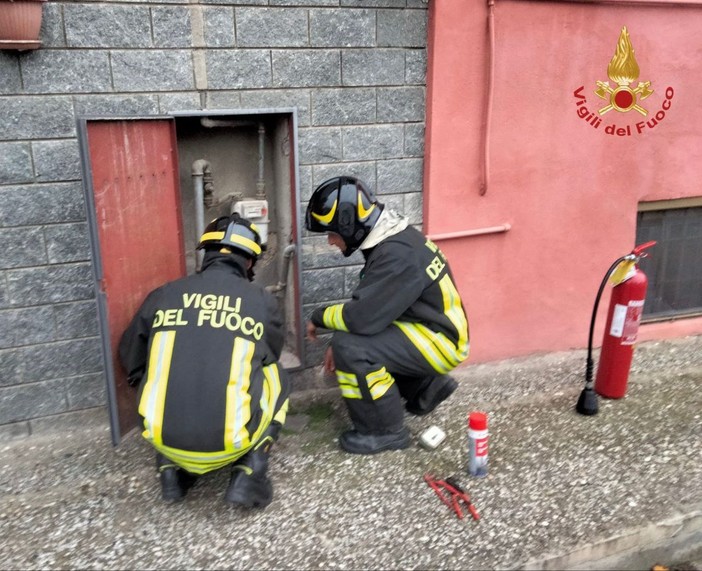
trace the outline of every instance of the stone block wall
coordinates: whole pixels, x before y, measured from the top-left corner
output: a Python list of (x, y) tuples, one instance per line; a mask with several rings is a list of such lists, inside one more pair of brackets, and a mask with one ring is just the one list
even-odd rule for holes
[[(198, 3), (173, 0), (123, 2), (49, 1), (44, 6), (40, 49), (28, 52), (0, 51), (0, 236), (3, 246), (0, 256), (0, 437), (15, 437), (59, 425), (105, 403), (105, 386), (75, 119), (83, 115), (150, 116), (188, 110), (297, 107), (302, 210), (317, 183), (341, 173), (363, 177), (386, 204), (408, 215), (413, 224), (421, 224), (425, 93), (427, 0), (204, 0)], [(357, 254), (345, 260), (328, 248), (325, 236), (304, 235), (302, 245), (304, 316), (319, 304), (348, 297), (356, 282), (361, 259)], [(323, 346), (309, 347), (309, 364), (317, 365)]]

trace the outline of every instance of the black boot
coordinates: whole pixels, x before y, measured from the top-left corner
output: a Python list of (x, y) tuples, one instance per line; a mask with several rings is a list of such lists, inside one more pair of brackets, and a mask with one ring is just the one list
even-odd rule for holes
[(409, 431), (404, 426), (396, 431), (383, 433), (362, 433), (357, 430), (348, 430), (341, 434), (339, 441), (341, 448), (347, 452), (357, 454), (374, 454), (389, 450), (395, 450), (404, 449), (408, 447), (410, 443)]
[(402, 403), (398, 389), (394, 385), (378, 400), (356, 399), (344, 399), (353, 428), (342, 433), (339, 438), (339, 446), (347, 452), (357, 454), (374, 454), (388, 450), (397, 450), (407, 448), (410, 443), (409, 432), (404, 426)]
[(157, 452), (156, 461), (160, 477), (162, 499), (167, 502), (172, 503), (183, 501), (188, 490), (195, 484), (196, 476), (179, 467)]
[(225, 494), (225, 502), (247, 508), (264, 508), (269, 505), (273, 497), (273, 490), (271, 482), (267, 475), (268, 461), (271, 446), (277, 439), (282, 425), (274, 421), (266, 430), (254, 449), (232, 466), (232, 474), (229, 485)]
[(422, 416), (432, 412), (439, 404), (445, 400), (455, 391), (458, 385), (455, 380), (449, 376), (444, 375), (437, 377), (429, 377), (424, 385), (419, 390), (416, 396), (412, 399), (407, 401), (405, 406), (406, 410), (412, 414)]

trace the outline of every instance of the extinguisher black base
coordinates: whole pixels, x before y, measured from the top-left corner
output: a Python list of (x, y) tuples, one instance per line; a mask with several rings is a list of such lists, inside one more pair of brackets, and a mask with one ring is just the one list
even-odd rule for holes
[(598, 413), (598, 400), (597, 395), (591, 387), (585, 387), (581, 393), (576, 406), (576, 411), (581, 414), (591, 416)]

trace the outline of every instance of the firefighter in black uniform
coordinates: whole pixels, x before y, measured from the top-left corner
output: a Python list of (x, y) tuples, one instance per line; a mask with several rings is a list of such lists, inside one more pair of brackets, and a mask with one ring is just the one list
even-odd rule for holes
[(131, 385), (138, 386), (138, 412), (143, 423), (143, 436), (156, 448), (163, 500), (181, 501), (197, 476), (232, 464), (232, 475), (224, 497), (228, 503), (246, 507), (266, 507), (272, 499), (272, 488), (267, 472), (269, 451), (285, 420), (288, 404), (289, 385), (284, 370), (277, 364), (283, 345), (284, 327), (275, 297), (251, 282), (254, 264), (262, 251), (260, 235), (255, 225), (236, 215), (216, 219), (207, 226), (198, 246), (205, 254), (200, 272), (166, 284), (149, 294), (120, 340), (119, 355)]
[(410, 435), (404, 426), (402, 399), (408, 412), (420, 416), (428, 413), (455, 391), (456, 382), (446, 374), (468, 357), (469, 336), (467, 319), (446, 259), (436, 245), (408, 223), (407, 219), (388, 209), (378, 202), (362, 181), (347, 175), (324, 181), (313, 193), (306, 212), (306, 228), (313, 232), (327, 232), (329, 244), (338, 246), (345, 257), (360, 249), (365, 260), (359, 284), (349, 301), (315, 309), (307, 325), (307, 335), (315, 340), (318, 326), (335, 331), (324, 359), (326, 371), (334, 371), (354, 427), (340, 435), (340, 446), (350, 453), (371, 454), (387, 450), (407, 448)]

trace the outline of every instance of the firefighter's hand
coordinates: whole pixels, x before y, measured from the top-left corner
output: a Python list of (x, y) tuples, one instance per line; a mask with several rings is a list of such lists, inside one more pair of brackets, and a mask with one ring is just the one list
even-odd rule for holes
[(307, 324), (306, 328), (307, 332), (307, 337), (312, 341), (316, 341), (317, 339), (317, 334), (316, 332), (317, 328), (312, 321), (308, 321)]
[(335, 366), (332, 348), (328, 347), (326, 351), (324, 357), (323, 366), (325, 373), (331, 374), (335, 372)]

